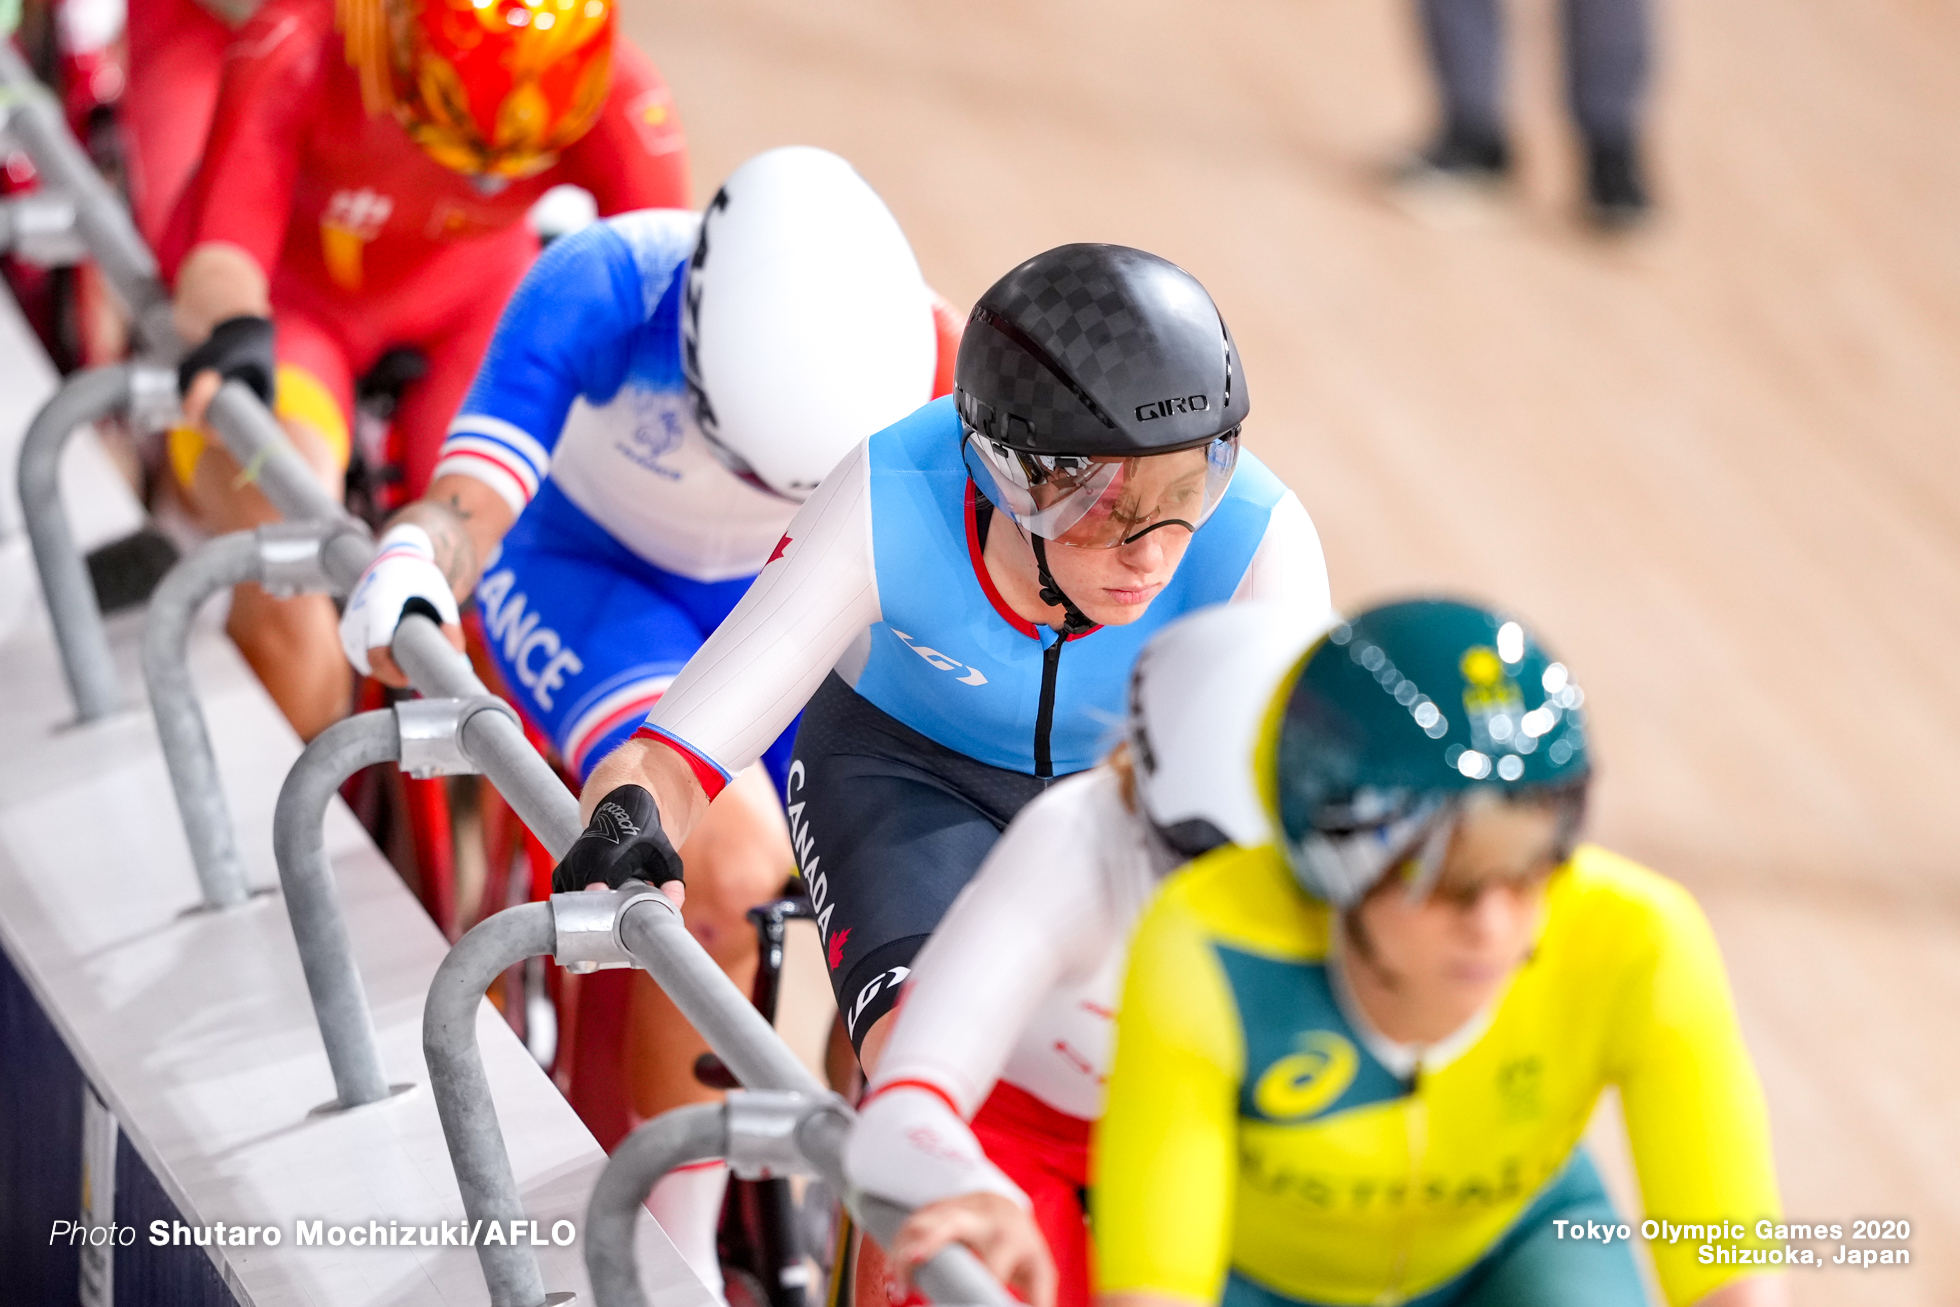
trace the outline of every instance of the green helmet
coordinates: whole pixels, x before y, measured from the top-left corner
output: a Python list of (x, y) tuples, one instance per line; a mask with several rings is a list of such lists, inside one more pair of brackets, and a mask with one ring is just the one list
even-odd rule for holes
[(1518, 621), (1484, 608), (1453, 600), (1417, 600), (1377, 606), (1336, 627), (1309, 652), (1274, 704), (1265, 759), (1266, 798), (1295, 876), (1310, 894), (1344, 908), (1360, 900), (1388, 868), (1415, 855), (1425, 858), (1425, 875), (1434, 875), (1456, 815), (1472, 797), (1550, 796), (1565, 804), (1561, 848), (1575, 836), (1590, 766), (1579, 686)]

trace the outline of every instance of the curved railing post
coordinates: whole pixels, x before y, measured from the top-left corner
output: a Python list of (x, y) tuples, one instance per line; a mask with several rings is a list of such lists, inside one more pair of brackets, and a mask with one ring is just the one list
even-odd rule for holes
[(64, 113), (52, 94), (40, 84), (11, 42), (0, 41), (0, 120), (33, 161), (49, 189), (69, 197), (75, 205), (78, 233), (114, 291), (128, 308), (146, 355), (173, 363), (183, 349), (171, 321), (171, 305), (154, 256), (141, 239), (125, 206), (115, 195), (68, 128)]
[(728, 1145), (725, 1117), (721, 1104), (697, 1104), (667, 1111), (634, 1129), (617, 1146), (603, 1169), (589, 1201), (584, 1232), (584, 1260), (598, 1307), (646, 1307), (634, 1253), (634, 1234), (640, 1212), (654, 1185), (668, 1173), (691, 1161), (727, 1156)]
[[(530, 903), (499, 912), (474, 927), (449, 951), (431, 983), (424, 1011), (423, 1044), (430, 1082), (469, 1221), (516, 1221), (524, 1214), (477, 1043), (476, 1020), (486, 990), (506, 968), (527, 958), (552, 951), (554, 932), (550, 903)], [(494, 1307), (542, 1307), (547, 1298), (534, 1252), (527, 1245), (478, 1245), (477, 1252)]]
[[(842, 1152), (854, 1115), (837, 1095), (736, 1089), (720, 1104), (676, 1108), (636, 1128), (615, 1149), (594, 1189), (587, 1211), (585, 1260), (598, 1307), (647, 1307), (634, 1260), (633, 1232), (641, 1206), (659, 1179), (682, 1164), (706, 1158), (725, 1158), (734, 1174), (751, 1179), (800, 1173), (820, 1176), (845, 1197), (848, 1208), (871, 1237), (888, 1248), (908, 1212), (894, 1203), (848, 1189), (843, 1173)], [(965, 1247), (955, 1243), (915, 1270), (914, 1279), (932, 1302), (967, 1307), (1012, 1307), (1013, 1300)]]
[(328, 544), (345, 532), (367, 542), (365, 530), (345, 520), (324, 523), (272, 524), (215, 538), (187, 554), (168, 572), (150, 601), (144, 634), (143, 670), (164, 759), (206, 906), (215, 909), (242, 904), (247, 895), (244, 869), (205, 720), (188, 667), (188, 638), (195, 615), (209, 598), (242, 582), (257, 582), (276, 594), (342, 590), (328, 574), (322, 557)]
[(135, 366), (123, 364), (80, 372), (69, 378), (43, 406), (31, 422), (20, 449), (17, 480), (23, 515), (68, 683), (81, 723), (112, 715), (120, 705), (115, 669), (92, 581), (76, 544), (58, 486), (62, 455), (72, 435), (83, 426), (128, 409), (133, 396)]
[[(440, 966), (424, 1011), (424, 1051), (440, 1116), (469, 1219), (512, 1221), (524, 1216), (475, 1038), (475, 1013), (484, 991), (505, 968), (546, 952), (570, 970), (637, 965), (648, 972), (746, 1089), (776, 1092), (730, 1099), (729, 1155), (738, 1166), (779, 1166), (795, 1159), (844, 1193), (843, 1144), (851, 1114), (800, 1061), (686, 929), (671, 898), (641, 881), (616, 891), (555, 894), (547, 904), (530, 904), (497, 913), (463, 937)], [(478, 1246), (494, 1307), (537, 1307), (544, 1290), (528, 1247)], [(996, 1285), (989, 1293), (974, 1286), (991, 1284), (963, 1250), (954, 1250), (941, 1301), (1006, 1305)], [(878, 1200), (849, 1196), (875, 1237), (889, 1240), (904, 1212)], [(785, 1148), (793, 1134), (795, 1153), (766, 1151)], [(796, 1106), (787, 1127), (784, 1103)], [(757, 1109), (741, 1118), (738, 1103)], [(642, 1198), (657, 1174), (638, 1190)]]
[(324, 844), (325, 811), (345, 780), (368, 766), (396, 760), (407, 773), (420, 777), (471, 773), (476, 770), (462, 743), (468, 721), (485, 712), (515, 723), (515, 713), (502, 701), (486, 696), (469, 700), (419, 699), (341, 720), (310, 742), (286, 777), (275, 808), (273, 837), (283, 896), (336, 1088), (336, 1107), (343, 1109), (379, 1101), (391, 1093), (381, 1063), (377, 1034), (359, 974)]
[(381, 1063), (378, 1039), (323, 845), (323, 824), (327, 807), (345, 779), (370, 765), (399, 758), (400, 740), (394, 712), (386, 709), (354, 715), (331, 726), (309, 743), (285, 779), (275, 809), (273, 838), (283, 896), (335, 1086), (337, 1106), (346, 1108), (383, 1100), (391, 1092)]

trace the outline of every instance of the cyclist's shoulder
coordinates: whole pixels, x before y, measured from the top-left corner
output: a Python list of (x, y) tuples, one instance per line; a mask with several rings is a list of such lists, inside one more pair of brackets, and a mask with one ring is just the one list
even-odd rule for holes
[(1260, 508), (1270, 509), (1289, 493), (1288, 488), (1272, 470), (1250, 450), (1241, 450), (1227, 496)]
[(1223, 947), (1287, 961), (1316, 962), (1326, 958), (1329, 936), (1328, 909), (1299, 890), (1278, 847), (1268, 844), (1249, 849), (1229, 845), (1203, 855), (1172, 875), (1151, 911), (1152, 916), (1175, 922)]
[(870, 436), (866, 446), (873, 471), (888, 474), (949, 472), (958, 469), (964, 475), (960, 452), (960, 424), (953, 397), (945, 396), (925, 403), (903, 418)]
[(560, 338), (572, 349), (591, 348), (595, 334), (609, 338), (651, 321), (661, 303), (683, 273), (700, 220), (693, 212), (655, 209), (630, 212), (597, 221), (554, 241), (539, 257), (509, 307), (506, 317), (514, 331)]
[(1640, 954), (1688, 939), (1699, 941), (1708, 935), (1707, 921), (1693, 895), (1681, 884), (1631, 859), (1594, 844), (1581, 844), (1551, 889), (1547, 931), (1575, 936), (1575, 953), (1591, 954), (1595, 943), (1603, 949), (1613, 944)]
[(626, 103), (649, 88), (664, 87), (664, 79), (652, 57), (624, 32), (616, 32), (614, 39), (612, 74), (608, 90), (609, 102)]
[(701, 214), (689, 209), (648, 208), (629, 211), (604, 218), (568, 239), (592, 233), (591, 241), (608, 248), (608, 256), (616, 259), (623, 250), (647, 287), (654, 302), (660, 297), (651, 290), (656, 282), (663, 291), (680, 273), (692, 255), (701, 226)]

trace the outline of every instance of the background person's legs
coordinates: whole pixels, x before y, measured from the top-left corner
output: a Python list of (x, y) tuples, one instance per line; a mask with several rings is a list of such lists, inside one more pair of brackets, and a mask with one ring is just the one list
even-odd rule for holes
[(1594, 220), (1610, 227), (1638, 219), (1649, 205), (1640, 162), (1640, 122), (1650, 65), (1650, 19), (1647, 0), (1566, 0), (1563, 6), (1568, 103), (1585, 148), (1588, 198)]
[(1501, 172), (1508, 164), (1503, 98), (1503, 24), (1499, 0), (1420, 0), (1419, 9), (1427, 51), (1435, 78), (1442, 119), (1437, 138), (1424, 155), (1427, 162), (1438, 169)]
[[(346, 714), (354, 675), (339, 647), (334, 601), (324, 593), (275, 598), (254, 583), (235, 587), (226, 630), (287, 720), (303, 740), (309, 740)], [(352, 403), (352, 374), (339, 344), (301, 316), (279, 318), (279, 375), (275, 408), (296, 450), (308, 461), (335, 499), (339, 499), (348, 450), (348, 417)], [(191, 511), (203, 528), (217, 535), (278, 521), (280, 517), (256, 486), (242, 481), (240, 466), (216, 439), (182, 428), (170, 437), (171, 461)]]

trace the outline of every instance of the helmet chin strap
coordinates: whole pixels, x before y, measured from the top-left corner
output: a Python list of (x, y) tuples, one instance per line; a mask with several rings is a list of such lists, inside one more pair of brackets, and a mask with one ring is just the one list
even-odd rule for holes
[(1094, 628), (1097, 624), (1083, 613), (1054, 580), (1048, 564), (1044, 537), (1029, 533), (1029, 538), (1037, 564), (1038, 576), (1041, 586), (1038, 596), (1044, 604), (1063, 607), (1065, 615), (1062, 631), (1064, 637), (1080, 634)]

